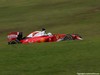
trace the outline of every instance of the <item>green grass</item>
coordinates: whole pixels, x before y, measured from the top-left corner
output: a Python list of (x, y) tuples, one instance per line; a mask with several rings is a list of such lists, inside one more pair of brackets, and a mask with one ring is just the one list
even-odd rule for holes
[(44, 43), (38, 44), (20, 45), (14, 45), (8, 46), (10, 45), (5, 45), (6, 47), (2, 46), (4, 47), (0, 48), (0, 75), (74, 75), (79, 72), (100, 72), (100, 67), (99, 69), (100, 63), (99, 64), (100, 59), (100, 55), (99, 57), (100, 50), (99, 43), (100, 41), (89, 41), (85, 40), (83, 41), (70, 41), (55, 43)]
[[(100, 40), (100, 0), (0, 0), (0, 75), (75, 75), (82, 72), (82, 73), (86, 72), (88, 73), (93, 72), (99, 72), (100, 74), (100, 55), (100, 46), (99, 48)], [(82, 36), (84, 40), (82, 41), (69, 41), (50, 43), (42, 43), (23, 45), (22, 44), (16, 45), (7, 45), (7, 35), (9, 32), (16, 31), (20, 31), (24, 32), (24, 35), (26, 35), (33, 31), (37, 30), (41, 30), (42, 27), (45, 27), (47, 30), (47, 32), (58, 33), (78, 33)]]

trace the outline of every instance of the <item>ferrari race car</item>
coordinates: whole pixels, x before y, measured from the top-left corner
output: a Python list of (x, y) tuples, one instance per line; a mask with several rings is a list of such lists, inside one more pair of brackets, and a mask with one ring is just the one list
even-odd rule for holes
[[(49, 42), (56, 42), (70, 40), (82, 40), (82, 37), (80, 35), (76, 34), (54, 34), (48, 33), (47, 35), (41, 36), (33, 36), (39, 32), (40, 31), (35, 31), (31, 33), (25, 37), (23, 37), (23, 33), (21, 32), (10, 32), (7, 36), (8, 44), (15, 44), (19, 43), (24, 44), (32, 43), (36, 43)], [(28, 36), (32, 35), (31, 36), (31, 37)]]

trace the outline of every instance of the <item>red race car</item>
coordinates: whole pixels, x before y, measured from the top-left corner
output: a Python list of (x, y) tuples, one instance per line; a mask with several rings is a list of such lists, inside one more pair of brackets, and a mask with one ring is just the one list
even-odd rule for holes
[[(20, 43), (25, 44), (32, 43), (36, 43), (49, 42), (56, 42), (68, 40), (82, 40), (82, 37), (80, 35), (76, 34), (54, 34), (48, 33), (47, 35), (37, 36), (33, 36), (36, 34), (40, 32), (41, 31), (35, 31), (31, 33), (25, 37), (23, 37), (23, 33), (21, 32), (10, 32), (7, 37), (8, 43), (9, 44), (15, 44)], [(30, 38), (30, 36), (31, 36), (31, 37)]]

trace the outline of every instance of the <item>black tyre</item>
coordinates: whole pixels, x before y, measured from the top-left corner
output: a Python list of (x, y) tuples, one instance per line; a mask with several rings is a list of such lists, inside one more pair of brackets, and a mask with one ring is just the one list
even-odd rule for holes
[(18, 40), (14, 40), (9, 42), (8, 41), (8, 45), (15, 44), (19, 44), (21, 42)]
[(72, 34), (65, 34), (67, 35), (63, 38), (63, 42), (65, 40), (73, 40), (72, 36), (70, 35)]
[(69, 40), (73, 40), (73, 38), (71, 34), (67, 34)]

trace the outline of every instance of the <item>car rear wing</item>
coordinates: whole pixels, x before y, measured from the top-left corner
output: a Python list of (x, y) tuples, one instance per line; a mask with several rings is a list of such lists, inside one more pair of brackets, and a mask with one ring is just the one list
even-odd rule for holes
[(23, 34), (22, 32), (11, 32), (7, 35), (7, 39), (8, 43), (11, 43), (15, 41), (18, 42), (20, 42), (21, 38), (22, 40)]

